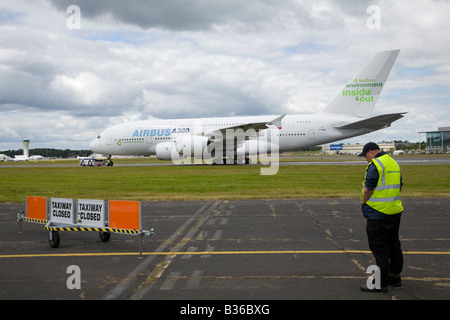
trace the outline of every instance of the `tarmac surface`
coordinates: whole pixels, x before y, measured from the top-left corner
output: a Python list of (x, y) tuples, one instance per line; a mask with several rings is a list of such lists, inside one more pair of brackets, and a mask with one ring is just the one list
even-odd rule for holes
[[(247, 302), (263, 300), (443, 300), (450, 299), (450, 199), (430, 199), (403, 199), (405, 210), (402, 219), (400, 233), (405, 263), (402, 275), (403, 287), (389, 287), (389, 293), (365, 293), (358, 288), (368, 280), (367, 268), (375, 263), (372, 255), (368, 250), (364, 219), (360, 211), (359, 201), (354, 199), (229, 200), (205, 201), (141, 202), (142, 224), (144, 229), (154, 228), (155, 236), (142, 238), (142, 256), (140, 256), (140, 236), (113, 233), (109, 242), (102, 242), (97, 232), (60, 231), (61, 241), (59, 248), (50, 248), (47, 233), (41, 224), (23, 222), (20, 234), (16, 214), (26, 209), (24, 204), (0, 204), (0, 300), (16, 299), (37, 300), (41, 299), (120, 300), (242, 300)], [(68, 266), (79, 266), (80, 290), (67, 285), (75, 274)]]
[[(317, 165), (322, 166), (335, 165), (358, 165), (367, 166), (367, 161), (362, 157), (343, 155), (322, 155), (320, 156), (315, 155), (311, 156), (300, 156), (296, 157), (286, 156), (281, 156), (279, 159), (278, 165), (297, 165), (301, 166), (306, 165)], [(450, 158), (446, 155), (408, 155), (392, 156), (400, 165), (441, 165), (450, 164)], [(35, 162), (33, 163), (23, 162), (19, 164), (0, 163), (0, 168), (16, 168), (20, 167), (24, 168), (31, 167), (41, 167), (45, 168), (52, 167), (78, 167), (79, 163), (64, 164), (60, 163), (56, 164), (42, 164), (42, 162)], [(160, 161), (157, 163), (115, 163), (114, 166), (121, 167), (135, 167), (158, 166), (178, 166), (170, 161)], [(208, 165), (206, 164), (196, 164), (196, 161), (187, 159), (184, 165)], [(254, 166), (259, 164), (250, 164)]]

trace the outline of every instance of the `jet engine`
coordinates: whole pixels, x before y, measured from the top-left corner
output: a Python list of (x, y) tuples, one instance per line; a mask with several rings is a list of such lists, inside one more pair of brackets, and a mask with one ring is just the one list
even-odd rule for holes
[(208, 158), (208, 154), (206, 150), (210, 142), (208, 137), (193, 135), (185, 135), (185, 136), (176, 137), (175, 141), (169, 142), (159, 143), (156, 147), (156, 155), (158, 159), (163, 160), (177, 160), (189, 157), (194, 157), (198, 159), (202, 159), (204, 155)]
[(174, 142), (163, 142), (165, 143), (161, 143), (157, 144), (156, 149), (156, 155), (158, 159), (163, 160), (176, 160), (183, 159), (181, 158), (176, 150)]
[(269, 153), (277, 153), (279, 152), (279, 148), (278, 144), (272, 142), (268, 142), (263, 140), (253, 140), (249, 141), (245, 141), (247, 142), (241, 146), (242, 147), (237, 148), (237, 152), (238, 156), (251, 155), (257, 155)]

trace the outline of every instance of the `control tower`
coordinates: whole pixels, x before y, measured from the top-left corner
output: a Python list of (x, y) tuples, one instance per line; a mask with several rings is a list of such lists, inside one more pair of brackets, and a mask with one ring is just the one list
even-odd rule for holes
[(29, 145), (30, 141), (29, 139), (25, 139), (23, 140), (24, 154), (23, 153), (24, 157), (24, 158), (28, 159), (29, 157)]

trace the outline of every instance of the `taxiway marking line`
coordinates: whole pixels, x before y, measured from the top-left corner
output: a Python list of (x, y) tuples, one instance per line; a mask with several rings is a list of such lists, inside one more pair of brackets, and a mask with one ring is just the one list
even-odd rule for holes
[[(197, 251), (175, 252), (172, 251), (168, 252), (143, 252), (142, 255), (202, 255), (208, 254), (211, 255), (242, 255), (265, 254), (340, 254), (352, 253), (359, 254), (371, 254), (371, 251), (365, 250), (286, 250), (282, 251)], [(47, 257), (83, 257), (94, 256), (98, 257), (103, 256), (140, 256), (139, 252), (110, 252), (106, 253), (72, 253), (50, 254), (22, 254), (0, 255), (0, 258), (24, 258)], [(404, 251), (403, 254), (410, 255), (450, 255), (450, 252), (420, 251)]]

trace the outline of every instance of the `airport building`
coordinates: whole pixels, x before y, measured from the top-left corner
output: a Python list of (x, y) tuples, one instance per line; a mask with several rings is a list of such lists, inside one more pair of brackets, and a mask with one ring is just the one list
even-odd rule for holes
[(0, 154), (0, 162), (6, 161), (10, 161), (11, 159), (10, 157), (4, 154)]
[(440, 127), (437, 131), (433, 131), (419, 132), (419, 136), (419, 140), (423, 140), (420, 137), (423, 132), (426, 136), (426, 146), (425, 153), (446, 153), (450, 152), (450, 127)]
[[(326, 154), (339, 154), (356, 155), (362, 152), (364, 144), (333, 144), (329, 145), (322, 145), (322, 152)], [(386, 152), (391, 153), (395, 150), (395, 142), (377, 142), (381, 150)]]

